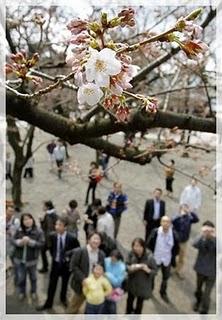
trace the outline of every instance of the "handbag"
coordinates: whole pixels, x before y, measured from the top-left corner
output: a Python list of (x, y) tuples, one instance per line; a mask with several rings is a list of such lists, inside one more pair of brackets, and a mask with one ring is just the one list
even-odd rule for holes
[(112, 302), (117, 302), (121, 300), (124, 294), (124, 291), (120, 288), (113, 288), (111, 294), (106, 298), (109, 300), (114, 301)]

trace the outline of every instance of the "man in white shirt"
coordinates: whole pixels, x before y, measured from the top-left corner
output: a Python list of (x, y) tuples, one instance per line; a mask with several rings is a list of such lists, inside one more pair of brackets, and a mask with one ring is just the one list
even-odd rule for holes
[(114, 221), (112, 215), (107, 212), (105, 208), (101, 206), (98, 210), (97, 230), (99, 232), (105, 232), (110, 238), (114, 239)]
[(150, 248), (154, 255), (154, 258), (158, 267), (161, 268), (162, 274), (162, 280), (160, 289), (160, 293), (161, 297), (166, 303), (170, 303), (167, 293), (167, 286), (168, 280), (170, 276), (171, 265), (175, 266), (175, 258), (179, 251), (179, 247), (178, 238), (176, 234), (173, 230), (171, 224), (171, 219), (167, 216), (163, 216), (160, 223), (160, 227), (153, 229), (147, 242), (147, 246)]
[(62, 168), (63, 168), (63, 164), (66, 154), (65, 146), (63, 144), (61, 140), (58, 140), (57, 146), (54, 148), (53, 153), (54, 158), (55, 158), (58, 169), (58, 176), (61, 180)]
[(193, 212), (197, 213), (201, 206), (201, 191), (199, 187), (197, 187), (197, 179), (193, 177), (191, 181), (191, 184), (185, 187), (181, 194), (180, 199), (180, 205), (187, 204), (190, 209)]

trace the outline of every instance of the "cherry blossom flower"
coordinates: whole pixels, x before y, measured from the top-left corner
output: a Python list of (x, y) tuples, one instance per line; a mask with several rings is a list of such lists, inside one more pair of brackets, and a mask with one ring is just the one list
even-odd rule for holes
[(86, 83), (88, 84), (84, 84), (80, 87), (79, 87), (77, 95), (78, 102), (81, 104), (87, 103), (88, 105), (92, 106), (98, 103), (102, 97), (103, 96), (103, 92), (96, 84), (92, 83)]
[(76, 35), (73, 35), (70, 40), (70, 43), (77, 45), (84, 44), (86, 44), (90, 42), (90, 36), (87, 31), (82, 31), (82, 32)]
[(76, 35), (87, 29), (88, 22), (86, 20), (78, 19), (73, 19), (67, 26), (68, 30), (70, 30), (72, 34)]
[(196, 59), (201, 57), (203, 53), (207, 51), (210, 48), (205, 43), (199, 40), (189, 40), (191, 41), (187, 41), (180, 44), (183, 51), (185, 52), (189, 59)]
[(121, 27), (123, 27), (127, 26), (127, 25), (132, 27), (135, 26), (135, 21), (134, 16), (135, 12), (134, 9), (130, 8), (126, 9), (124, 9), (118, 14), (119, 15), (117, 16), (121, 18)]
[(183, 33), (187, 40), (190, 39), (200, 39), (200, 36), (201, 38), (203, 28), (200, 26), (196, 24), (192, 21), (191, 20), (187, 20), (183, 17), (182, 17), (178, 19), (176, 26), (178, 30), (178, 31), (183, 32)]
[(122, 122), (126, 121), (128, 119), (129, 113), (129, 108), (127, 106), (121, 105), (117, 108), (116, 115), (117, 119)]
[(89, 82), (95, 81), (96, 84), (101, 87), (109, 87), (110, 83), (110, 76), (117, 75), (121, 70), (121, 62), (115, 57), (116, 53), (116, 52), (108, 48), (103, 48), (100, 52), (94, 49), (90, 48), (90, 57), (85, 65), (86, 74), (86, 78), (88, 82)]

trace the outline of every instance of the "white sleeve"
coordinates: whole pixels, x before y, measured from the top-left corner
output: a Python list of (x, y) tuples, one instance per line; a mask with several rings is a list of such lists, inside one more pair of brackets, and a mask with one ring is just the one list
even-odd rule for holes
[(187, 190), (185, 187), (181, 194), (180, 199), (180, 205), (185, 204), (187, 200), (186, 201), (187, 197)]
[(198, 210), (199, 209), (201, 205), (202, 196), (201, 195), (201, 191), (199, 188), (198, 190), (196, 202), (196, 206)]
[(97, 231), (100, 232), (105, 232), (105, 226), (103, 222), (99, 220), (97, 222)]

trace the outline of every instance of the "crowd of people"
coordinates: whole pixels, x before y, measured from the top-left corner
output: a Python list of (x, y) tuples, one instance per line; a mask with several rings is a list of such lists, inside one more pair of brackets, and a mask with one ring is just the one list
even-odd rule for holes
[[(197, 184), (197, 180), (192, 178), (191, 183), (186, 186), (181, 194), (179, 207), (176, 214), (171, 218), (166, 215), (166, 204), (162, 197), (162, 191), (159, 187), (155, 189), (151, 198), (146, 201), (143, 214), (144, 230), (144, 237), (132, 237), (131, 250), (124, 258), (117, 241), (119, 231), (121, 227), (121, 218), (128, 206), (128, 196), (124, 193), (121, 183), (117, 182), (113, 183), (113, 190), (107, 195), (106, 204), (92, 192), (92, 202), (87, 207), (84, 215), (80, 214), (77, 201), (73, 198), (59, 215), (51, 200), (45, 201), (43, 207), (44, 214), (38, 221), (29, 213), (22, 213), (19, 220), (16, 216), (13, 205), (8, 203), (6, 210), (7, 255), (14, 269), (14, 283), (19, 300), (23, 301), (27, 295), (27, 275), (30, 280), (30, 294), (33, 301), (37, 299), (38, 272), (47, 274), (49, 272), (47, 297), (44, 303), (35, 307), (39, 312), (52, 308), (59, 278), (61, 277), (60, 302), (67, 309), (67, 313), (77, 314), (84, 304), (86, 314), (116, 314), (118, 302), (127, 293), (125, 314), (142, 314), (144, 301), (152, 297), (152, 293), (155, 286), (155, 277), (159, 271), (162, 275), (161, 283), (159, 289), (160, 297), (166, 304), (171, 303), (168, 294), (168, 287), (173, 267), (179, 280), (184, 280), (184, 269), (189, 248), (192, 223), (199, 223), (199, 213), (201, 206), (201, 191)], [(193, 306), (193, 310), (202, 314), (208, 314), (210, 305), (210, 295), (216, 279), (216, 244), (215, 227), (212, 221), (207, 220), (202, 225), (200, 234), (192, 242), (193, 247), (197, 249), (197, 256), (194, 268), (196, 275), (196, 281), (195, 302)], [(79, 230), (82, 220), (87, 242), (82, 245), (79, 241)], [(68, 302), (67, 293), (69, 285), (73, 293), (71, 298)], [(40, 255), (42, 263), (41, 269), (37, 270)], [(91, 176), (97, 168), (93, 162)], [(95, 188), (89, 181), (89, 190)], [(51, 257), (49, 262), (49, 252)]]

